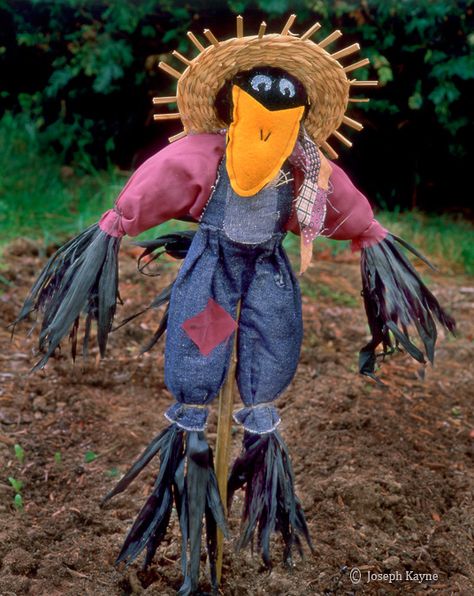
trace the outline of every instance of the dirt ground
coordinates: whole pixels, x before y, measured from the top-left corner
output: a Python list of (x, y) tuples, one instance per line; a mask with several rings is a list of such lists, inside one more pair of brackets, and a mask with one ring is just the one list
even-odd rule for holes
[[(454, 274), (442, 263), (439, 275), (420, 269), (439, 299), (457, 319), (459, 330), (456, 340), (440, 332), (436, 367), (426, 367), (424, 381), (419, 366), (401, 352), (383, 364), (380, 374), (389, 387), (383, 390), (357, 374), (357, 351), (368, 339), (360, 292), (358, 256), (345, 253), (335, 257), (323, 252), (304, 280), (305, 340), (299, 369), (291, 388), (279, 399), (283, 434), (292, 455), (297, 485), (316, 548), (290, 570), (281, 565), (281, 544), (274, 540), (274, 567), (270, 575), (250, 552), (234, 553), (232, 541), (226, 543), (222, 589), (224, 595), (393, 594), (474, 594), (474, 480), (473, 469), (474, 423), (470, 402), (473, 395), (474, 281)], [(70, 363), (67, 344), (44, 372), (27, 375), (35, 359), (36, 334), (26, 338), (27, 325), (18, 329), (12, 343), (6, 325), (12, 322), (43, 259), (31, 244), (17, 241), (9, 249), (2, 278), (11, 282), (1, 295), (0, 412), (0, 595), (172, 595), (180, 585), (177, 521), (147, 573), (137, 563), (125, 570), (113, 567), (125, 535), (149, 491), (156, 472), (156, 461), (131, 487), (102, 510), (99, 503), (150, 440), (167, 425), (162, 413), (172, 399), (164, 385), (162, 345), (142, 356), (139, 349), (154, 331), (159, 316), (154, 311), (112, 334), (107, 358), (101, 362), (94, 351), (87, 362)], [(177, 266), (169, 261), (163, 268), (163, 280), (141, 276), (135, 270), (134, 249), (127, 248), (121, 256), (121, 292), (124, 299), (117, 321), (146, 304)], [(22, 481), (23, 510), (16, 510), (10, 477)], [(240, 500), (235, 503), (230, 519), (231, 535), (238, 536)], [(216, 412), (214, 407), (208, 431), (211, 442), (215, 439)], [(243, 432), (235, 428), (233, 449), (237, 455)], [(15, 443), (24, 450), (24, 459), (13, 451)], [(208, 586), (203, 562), (203, 587)]]

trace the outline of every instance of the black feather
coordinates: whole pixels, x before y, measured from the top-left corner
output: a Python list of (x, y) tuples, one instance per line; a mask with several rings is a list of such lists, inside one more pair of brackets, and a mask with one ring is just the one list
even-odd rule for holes
[(169, 442), (173, 440), (176, 430), (173, 426), (165, 429), (156, 437), (152, 441), (128, 471), (117, 484), (102, 500), (102, 505), (106, 503), (111, 498), (124, 491), (161, 449), (167, 449)]
[(50, 357), (65, 337), (71, 335), (71, 354), (75, 357), (77, 349), (77, 329), (81, 313), (87, 315), (83, 343), (83, 352), (87, 353), (92, 319), (97, 322), (97, 335), (101, 356), (105, 354), (108, 337), (119, 298), (118, 289), (118, 254), (120, 239), (108, 235), (95, 224), (64, 245), (50, 258), (31, 289), (14, 325), (26, 319), (32, 312), (37, 311), (42, 315), (39, 343), (43, 356), (33, 369), (43, 368)]
[[(172, 425), (165, 431), (160, 443), (160, 470), (151, 494), (142, 508), (126, 538), (116, 562), (117, 564), (123, 561), (130, 563), (135, 560), (146, 546), (148, 552), (145, 559), (145, 566), (150, 563), (161, 541), (165, 535), (170, 519), (173, 503), (173, 494), (172, 490), (175, 476), (178, 467), (184, 456), (183, 433), (176, 425)], [(127, 475), (128, 479), (124, 484), (121, 480), (123, 488), (128, 485), (137, 474), (153, 457), (152, 452), (157, 452), (155, 438), (155, 446), (151, 448), (148, 454), (144, 453)], [(121, 491), (116, 489), (112, 494)]]
[(209, 478), (209, 449), (202, 432), (189, 432), (187, 444), (187, 461), (188, 465), (187, 476), (188, 511), (189, 529), (189, 571), (191, 590), (196, 591), (198, 584), (201, 549), (201, 538), (204, 514), (206, 503), (207, 486)]
[(174, 482), (174, 491), (177, 514), (178, 515), (181, 533), (181, 566), (183, 577), (186, 573), (187, 567), (187, 555), (188, 533), (189, 522), (188, 521), (188, 510), (187, 495), (185, 477), (185, 459), (183, 458), (176, 470)]
[(312, 550), (312, 545), (303, 510), (294, 490), (294, 476), (288, 450), (280, 434), (276, 431), (262, 436), (245, 432), (242, 453), (233, 464), (228, 483), (228, 506), (230, 507), (235, 491), (245, 487), (245, 497), (242, 515), (243, 526), (237, 547), (240, 549), (252, 544), (257, 533), (257, 545), (265, 565), (271, 568), (270, 547), (270, 536), (276, 532), (281, 533), (285, 545), (284, 554), (284, 561), (290, 564), (294, 546), (302, 556), (301, 535)]
[(206, 501), (205, 511), (206, 533), (206, 545), (210, 569), (211, 586), (214, 592), (218, 591), (217, 570), (216, 564), (217, 562), (217, 525), (214, 517), (207, 502)]
[(218, 526), (227, 537), (227, 524), (225, 514), (223, 509), (213, 464), (212, 450), (209, 450), (210, 466), (209, 480), (207, 486), (205, 514), (206, 526), (206, 544), (210, 569), (211, 585), (214, 593), (217, 593), (218, 588), (217, 569), (216, 565), (217, 561), (217, 532)]
[(147, 312), (151, 309), (156, 309), (163, 305), (168, 303), (170, 299), (171, 293), (172, 288), (174, 284), (174, 280), (173, 282), (164, 288), (153, 300), (146, 308), (139, 312), (132, 315), (121, 321), (118, 325), (114, 327), (112, 331), (116, 331), (136, 318), (142, 315)]
[(171, 256), (178, 259), (185, 259), (192, 241), (196, 232), (193, 230), (184, 230), (186, 231), (177, 232), (161, 236), (153, 240), (138, 242), (134, 244), (146, 249), (139, 258), (139, 263), (144, 258), (151, 254), (158, 249), (165, 249), (159, 252), (159, 256), (165, 252)]
[[(361, 349), (359, 357), (359, 372), (374, 379), (380, 384), (384, 384), (375, 376), (376, 356), (375, 351), (378, 345), (382, 344), (384, 356), (390, 353), (400, 345), (416, 360), (421, 363), (425, 363), (425, 355), (433, 363), (437, 333), (435, 319), (453, 334), (455, 330), (455, 320), (444, 311), (411, 264), (396, 245), (396, 241), (433, 268), (431, 264), (415, 249), (402, 239), (389, 234), (383, 241), (371, 247), (362, 249), (361, 266), (364, 304), (372, 337), (370, 342)], [(423, 344), (424, 352), (411, 341), (408, 330), (411, 325), (415, 328)], [(390, 331), (396, 339), (393, 343)]]

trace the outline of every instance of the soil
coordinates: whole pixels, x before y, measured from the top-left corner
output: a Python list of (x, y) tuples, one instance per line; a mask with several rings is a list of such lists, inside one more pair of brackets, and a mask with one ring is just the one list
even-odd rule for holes
[[(402, 352), (384, 362), (379, 373), (388, 387), (384, 389), (357, 374), (357, 351), (369, 339), (360, 294), (358, 256), (345, 253), (335, 257), (324, 251), (304, 279), (305, 341), (295, 382), (278, 401), (282, 417), (281, 431), (292, 455), (299, 497), (303, 504), (316, 549), (289, 569), (281, 563), (282, 546), (277, 538), (273, 546), (274, 568), (265, 572), (257, 555), (234, 551), (232, 540), (226, 542), (221, 593), (226, 595), (391, 594), (474, 594), (474, 479), (473, 470), (474, 420), (470, 407), (473, 394), (474, 280), (452, 273), (445, 263), (437, 275), (420, 268), (440, 302), (457, 318), (459, 332), (455, 340), (440, 331), (436, 366), (423, 369)], [(101, 361), (94, 350), (87, 361), (70, 362), (67, 343), (42, 373), (27, 374), (36, 359), (37, 332), (26, 338), (27, 325), (19, 327), (12, 341), (6, 325), (13, 321), (30, 286), (45, 259), (35, 245), (20, 240), (9, 247), (2, 272), (0, 380), (0, 595), (172, 595), (180, 586), (178, 527), (175, 520), (149, 571), (143, 572), (139, 563), (118, 569), (113, 566), (125, 535), (149, 491), (157, 471), (156, 461), (126, 491), (103, 509), (99, 503), (152, 438), (168, 424), (162, 414), (172, 399), (164, 384), (162, 344), (142, 356), (139, 350), (154, 331), (160, 314), (152, 310), (111, 335), (107, 357)], [(117, 321), (150, 302), (164, 282), (175, 273), (177, 262), (164, 262), (160, 280), (136, 273), (136, 249), (129, 246), (121, 254), (121, 293), (124, 300)], [(9, 477), (22, 481), (23, 509), (16, 510)], [(239, 530), (240, 496), (229, 515), (234, 542)], [(209, 441), (215, 441), (216, 410), (214, 406), (209, 426)], [(238, 453), (243, 432), (238, 427), (233, 434), (234, 455)], [(24, 450), (24, 459), (13, 450), (16, 443)], [(203, 559), (203, 588), (209, 587)]]

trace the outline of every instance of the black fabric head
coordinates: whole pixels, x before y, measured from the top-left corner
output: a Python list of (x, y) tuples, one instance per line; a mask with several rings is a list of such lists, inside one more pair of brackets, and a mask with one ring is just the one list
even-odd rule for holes
[(279, 110), (292, 108), (300, 106), (309, 106), (309, 99), (303, 84), (296, 78), (280, 68), (265, 66), (260, 66), (247, 71), (242, 71), (236, 74), (231, 80), (227, 81), (219, 91), (216, 97), (215, 105), (219, 118), (228, 125), (232, 119), (232, 86), (236, 85), (256, 99), (269, 110)]

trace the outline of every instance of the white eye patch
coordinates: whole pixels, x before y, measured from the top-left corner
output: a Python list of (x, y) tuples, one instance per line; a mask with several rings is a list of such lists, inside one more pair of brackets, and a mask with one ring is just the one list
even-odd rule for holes
[(269, 76), (260, 74), (252, 77), (251, 84), (252, 88), (256, 91), (260, 91), (262, 86), (264, 91), (269, 91), (272, 86), (272, 80)]
[(279, 82), (279, 89), (282, 95), (290, 98), (295, 96), (296, 92), (296, 91), (295, 87), (293, 83), (287, 79), (281, 79)]

